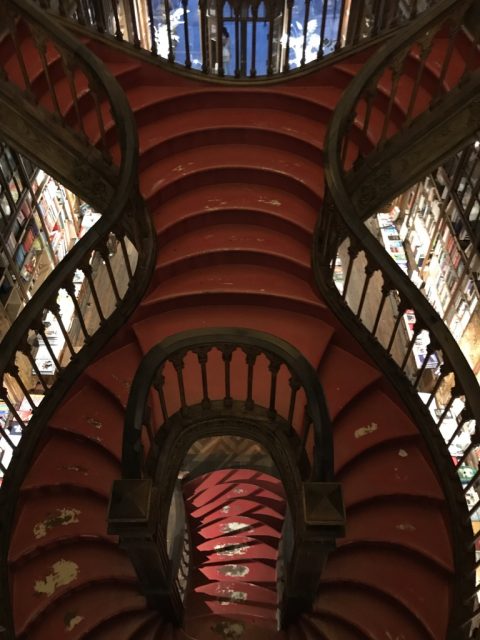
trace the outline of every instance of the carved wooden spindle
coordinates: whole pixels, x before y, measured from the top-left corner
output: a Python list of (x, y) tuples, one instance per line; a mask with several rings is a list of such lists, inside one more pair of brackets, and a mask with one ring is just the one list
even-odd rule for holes
[(209, 398), (208, 387), (208, 382), (207, 369), (208, 355), (211, 347), (201, 347), (194, 349), (194, 354), (196, 352), (197, 358), (201, 368), (202, 390), (203, 397), (202, 398), (202, 409), (210, 409), (211, 403)]
[(217, 68), (217, 72), (220, 77), (224, 77), (223, 45), (223, 25), (224, 27), (223, 18), (224, 4), (223, 0), (215, 0), (215, 9), (216, 31), (216, 52)]
[(323, 0), (322, 5), (323, 5), (322, 12), (321, 24), (320, 33), (320, 41), (319, 48), (317, 54), (317, 59), (323, 58), (324, 54), (325, 37), (325, 33), (327, 22), (328, 0)]
[(241, 0), (230, 0), (229, 5), (233, 9), (234, 17), (235, 45), (235, 56), (234, 77), (239, 78), (241, 74), (240, 45), (240, 33), (241, 15), (241, 11), (242, 5)]
[(76, 352), (72, 343), (68, 330), (63, 321), (59, 304), (56, 302), (51, 302), (48, 307), (48, 310), (52, 313), (56, 320), (59, 326), (63, 336), (65, 340), (65, 343), (69, 350), (72, 358), (75, 356)]
[(170, 0), (164, 0), (163, 3), (165, 15), (167, 29), (168, 45), (168, 56), (167, 58), (169, 62), (173, 63), (175, 60), (171, 24), (171, 20), (170, 11), (171, 13), (170, 4)]
[(379, 324), (383, 311), (386, 300), (389, 296), (393, 288), (390, 282), (385, 280), (381, 288), (381, 297), (379, 305), (371, 332), (374, 337), (376, 335)]
[(348, 31), (347, 38), (348, 44), (357, 44), (362, 36), (362, 27), (365, 23), (365, 0), (358, 0), (355, 2), (351, 3), (350, 7), (348, 25)]
[(273, 49), (274, 29), (276, 9), (276, 4), (275, 0), (265, 0), (266, 7), (268, 20), (269, 24), (268, 43), (267, 64), (267, 75), (273, 75), (274, 71), (273, 62)]
[(460, 419), (458, 425), (453, 433), (447, 443), (447, 447), (449, 448), (457, 437), (461, 434), (467, 422), (470, 422), (473, 418), (473, 413), (468, 405), (465, 405), (460, 415)]
[(191, 66), (190, 45), (189, 33), (188, 22), (188, 0), (182, 0), (183, 16), (184, 26), (185, 48), (186, 52), (185, 63), (185, 67), (190, 70)]
[(463, 395), (463, 390), (455, 383), (453, 387), (450, 390), (450, 397), (443, 408), (442, 412), (438, 419), (437, 425), (440, 427), (450, 411), (454, 402), (458, 398)]
[[(118, 0), (110, 0), (112, 10), (114, 18), (115, 28), (115, 38), (120, 41), (123, 41), (123, 34), (120, 23), (118, 8)], [(151, 0), (149, 0), (150, 5)]]
[(387, 353), (390, 353), (392, 349), (397, 333), (399, 327), (403, 317), (408, 307), (408, 303), (401, 297), (399, 303), (397, 307), (397, 313), (394, 325), (386, 349)]
[(30, 79), (30, 78), (27, 70), (22, 48), (19, 44), (17, 34), (17, 23), (14, 17), (7, 8), (5, 11), (6, 15), (7, 28), (9, 32), (15, 51), (15, 56), (20, 68), (24, 85), (24, 89), (26, 96), (33, 100), (34, 96)]
[(59, 373), (62, 368), (58, 359), (50, 343), (50, 340), (45, 331), (45, 327), (43, 323), (39, 321), (39, 323), (32, 325), (37, 334), (40, 335), (47, 350), (54, 366)]
[(368, 288), (372, 277), (374, 273), (378, 270), (378, 266), (373, 264), (368, 260), (364, 270), (365, 274), (365, 279), (360, 298), (356, 314), (357, 318), (361, 319), (361, 316), (367, 293)]
[(352, 239), (347, 250), (348, 258), (348, 263), (344, 283), (342, 294), (342, 297), (345, 301), (350, 282), (353, 266), (354, 263), (360, 251), (360, 247), (358, 243)]
[(291, 390), (289, 407), (287, 421), (293, 429), (293, 420), (295, 408), (297, 393), (301, 387), (301, 383), (299, 379), (292, 375), (289, 380), (289, 385)]
[(39, 382), (43, 388), (43, 392), (45, 392), (50, 388), (44, 377), (40, 371), (36, 362), (33, 352), (33, 348), (38, 346), (38, 340), (34, 333), (32, 341), (32, 336), (28, 337), (26, 336), (22, 344), (19, 345), (19, 349), (22, 354), (26, 357), (33, 371)]
[[(0, 397), (2, 401), (6, 404), (10, 412), (23, 430), (27, 426), (24, 420), (19, 414), (15, 405), (11, 400), (8, 393), (7, 389), (2, 385), (0, 388)], [(15, 448), (15, 446), (12, 447)]]
[(418, 370), (418, 371), (413, 382), (413, 388), (418, 389), (423, 375), (436, 349), (435, 343), (430, 335), (430, 341), (426, 348), (426, 351), (422, 365)]
[(231, 388), (231, 365), (232, 357), (235, 347), (231, 345), (222, 345), (221, 349), (222, 357), (224, 364), (225, 385), (225, 389), (224, 406), (229, 409), (232, 405)]
[(304, 66), (306, 58), (306, 51), (307, 39), (308, 27), (310, 8), (310, 0), (305, 0), (304, 20), (303, 27), (303, 38), (302, 51), (302, 55), (300, 63), (300, 66)]
[(269, 362), (269, 371), (271, 374), (270, 395), (269, 400), (268, 417), (272, 420), (277, 416), (276, 406), (277, 378), (282, 363), (280, 359), (273, 356), (268, 356)]
[(425, 325), (418, 319), (417, 319), (414, 326), (413, 333), (412, 337), (410, 339), (406, 349), (404, 355), (403, 359), (400, 365), (400, 370), (405, 371), (407, 364), (412, 352), (419, 335), (425, 328)]
[(61, 110), (56, 91), (51, 75), (51, 69), (47, 59), (47, 39), (46, 35), (42, 30), (33, 29), (32, 32), (42, 65), (44, 76), (47, 81), (48, 90), (51, 100), (53, 108), (53, 115), (61, 122), (63, 122), (63, 114)]
[(144, 428), (147, 434), (148, 440), (149, 445), (150, 449), (154, 446), (155, 437), (154, 435), (154, 431), (152, 427), (152, 412), (150, 406), (147, 404), (144, 409), (144, 415), (142, 424), (142, 428)]
[(163, 374), (163, 366), (156, 372), (154, 380), (153, 386), (157, 393), (159, 400), (163, 418), (164, 422), (166, 422), (169, 416), (167, 409), (166, 401), (164, 391), (165, 377)]
[(78, 322), (82, 331), (84, 338), (85, 342), (89, 341), (90, 336), (84, 320), (83, 313), (76, 295), (74, 282), (70, 280), (65, 283), (63, 287), (70, 297), (74, 306), (75, 312), (75, 318)]
[(89, 286), (90, 292), (92, 296), (94, 302), (95, 308), (99, 316), (100, 324), (103, 324), (105, 321), (105, 317), (101, 306), (99, 297), (96, 288), (93, 276), (93, 270), (91, 265), (87, 262), (81, 266), (81, 270), (84, 274)]
[(290, 67), (289, 63), (290, 45), (291, 31), (292, 15), (294, 0), (287, 0), (286, 7), (287, 5), (287, 38), (285, 50), (285, 54), (283, 70), (284, 74), (288, 72)]
[(199, 0), (200, 24), (201, 37), (202, 57), (202, 72), (206, 74), (210, 73), (210, 66), (209, 53), (208, 40), (207, 11), (207, 0)]
[(68, 82), (74, 110), (77, 128), (85, 141), (86, 137), (83, 119), (81, 114), (75, 81), (75, 59), (72, 53), (62, 49), (60, 50), (64, 72)]
[[(252, 24), (251, 47), (252, 53), (250, 73), (250, 77), (256, 77), (257, 72), (256, 67), (256, 44), (258, 21), (258, 16), (259, 2), (256, 0), (252, 4), (251, 8), (252, 16)], [(244, 23), (243, 28), (246, 32), (246, 19), (247, 18), (243, 17)], [(242, 62), (242, 73), (243, 71), (243, 60)]]
[(87, 8), (84, 0), (77, 0), (76, 5), (76, 9), (74, 13), (79, 23), (84, 26), (89, 25), (90, 21)]
[(14, 361), (5, 371), (13, 378), (20, 389), (25, 399), (26, 399), (32, 410), (35, 410), (36, 406), (32, 399), (31, 395), (24, 382), (20, 373), (20, 370), (17, 364)]
[[(312, 421), (310, 416), (308, 412), (308, 407), (306, 406), (305, 408), (302, 427), (301, 438), (301, 451), (306, 451), (306, 447), (308, 439), (310, 432)], [(311, 455), (308, 455), (309, 459), (311, 459)]]
[(92, 0), (91, 8), (93, 9), (95, 24), (96, 28), (99, 33), (104, 33), (106, 30), (106, 25), (107, 23), (103, 4), (103, 0)]
[(435, 106), (446, 91), (445, 86), (445, 82), (455, 48), (456, 39), (461, 30), (464, 12), (461, 10), (455, 15), (451, 16), (450, 21), (448, 35), (448, 45), (446, 49), (445, 56), (437, 83), (437, 88), (432, 99), (430, 106), (431, 107)]
[[(110, 259), (110, 248), (105, 244), (101, 244), (97, 249), (97, 250), (101, 256), (106, 268), (108, 276), (117, 305), (121, 303), (122, 298), (121, 298), (113, 271)], [(107, 238), (107, 243), (111, 241), (111, 238)]]
[(178, 388), (180, 397), (181, 409), (183, 414), (187, 411), (187, 407), (185, 391), (183, 372), (184, 366), (184, 358), (187, 353), (183, 351), (175, 354), (171, 356), (170, 361), (173, 365), (177, 375)]
[(346, 171), (350, 168), (346, 166), (351, 140), (351, 135), (354, 125), (357, 113), (354, 111), (350, 113), (345, 123), (344, 134), (341, 143), (341, 164), (344, 171)]
[(430, 396), (426, 404), (427, 408), (429, 408), (441, 386), (445, 380), (447, 376), (451, 374), (453, 370), (452, 366), (445, 360), (440, 367), (440, 373), (431, 392), (430, 391)]
[(385, 142), (387, 138), (389, 127), (392, 121), (392, 112), (395, 102), (397, 94), (399, 83), (402, 76), (404, 63), (409, 53), (410, 47), (409, 47), (398, 54), (397, 54), (393, 60), (391, 61), (390, 68), (392, 76), (391, 79), (390, 93), (387, 108), (385, 111), (384, 120), (380, 139), (377, 146), (381, 147)]
[(118, 232), (120, 231), (115, 231), (115, 235), (117, 239), (120, 244), (121, 249), (124, 260), (125, 266), (128, 276), (129, 283), (133, 278), (133, 273), (131, 265), (127, 247), (124, 233)]
[(253, 395), (253, 389), (254, 367), (257, 358), (260, 352), (257, 348), (249, 347), (244, 347), (243, 350), (246, 356), (247, 372), (247, 391), (245, 405), (246, 410), (253, 410), (254, 406)]
[(97, 79), (88, 74), (87, 76), (89, 85), (90, 92), (94, 105), (95, 112), (100, 135), (100, 147), (104, 159), (107, 163), (111, 163), (112, 159), (107, 142), (105, 126), (101, 106), (101, 97), (103, 90)]
[(148, 23), (150, 39), (150, 50), (153, 55), (157, 55), (158, 51), (155, 27), (154, 10), (153, 12), (152, 0), (146, 0), (148, 16)]
[(420, 47), (419, 62), (414, 84), (409, 102), (405, 123), (405, 126), (409, 126), (412, 120), (413, 110), (417, 102), (418, 91), (419, 91), (425, 68), (426, 61), (432, 49), (434, 38), (437, 32), (436, 28), (426, 33), (418, 43)]

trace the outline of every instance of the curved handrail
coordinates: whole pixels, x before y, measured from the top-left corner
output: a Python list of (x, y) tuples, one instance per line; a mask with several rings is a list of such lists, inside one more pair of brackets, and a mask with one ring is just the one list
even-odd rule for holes
[[(475, 588), (474, 539), (469, 520), (480, 509), (480, 500), (474, 499), (467, 510), (466, 502), (480, 477), (478, 470), (463, 491), (447, 448), (467, 427), (474, 430), (470, 444), (456, 463), (459, 467), (474, 450), (480, 432), (480, 388), (473, 372), (461, 350), (442, 320), (427, 300), (389, 256), (362, 221), (372, 214), (368, 199), (356, 197), (362, 186), (357, 175), (373, 156), (375, 166), (382, 166), (383, 153), (423, 117), (441, 107), (443, 99), (464, 83), (478, 62), (476, 41), (468, 39), (461, 29), (464, 17), (473, 3), (447, 0), (401, 31), (366, 64), (346, 90), (334, 114), (327, 134), (325, 153), (327, 190), (322, 213), (316, 224), (312, 258), (317, 285), (340, 318), (356, 336), (398, 389), (424, 435), (440, 474), (450, 511), (457, 580), (449, 637), (467, 637), (470, 623), (475, 619)], [(435, 82), (430, 79), (431, 98), (418, 105), (419, 89), (427, 69), (429, 55), (439, 38), (447, 31), (451, 37)], [(396, 92), (404, 79), (403, 73), (413, 57), (418, 59), (409, 101)], [(451, 65), (456, 37), (466, 41), (465, 67), (460, 70)], [(402, 320), (412, 309), (416, 323), (407, 329), (406, 339), (402, 335)], [(424, 338), (426, 352), (415, 362), (415, 351), (419, 338)], [(425, 404), (418, 396), (419, 390), (425, 393)], [(433, 410), (437, 408), (437, 419), (432, 420)], [(383, 120), (378, 117), (383, 106)], [(369, 304), (369, 314), (364, 311)]]
[[(101, 87), (113, 116), (121, 155), (112, 201), (100, 221), (92, 227), (68, 254), (59, 268), (54, 270), (27, 304), (4, 338), (0, 355), (0, 371), (5, 385), (5, 372), (13, 376), (32, 407), (36, 404), (31, 400), (19, 373), (15, 355), (20, 351), (27, 356), (45, 393), (48, 387), (32, 361), (32, 352), (39, 340), (43, 341), (49, 352), (47, 335), (42, 322), (47, 311), (51, 311), (59, 323), (63, 334), (65, 328), (61, 322), (57, 302), (58, 292), (63, 289), (70, 295), (77, 315), (81, 315), (74, 285), (75, 274), (80, 271), (88, 283), (102, 325), (104, 316), (96, 294), (92, 271), (93, 252), (98, 251), (106, 265), (117, 303), (121, 298), (119, 289), (120, 283), (115, 281), (109, 258), (111, 242), (110, 234), (114, 232), (122, 251), (128, 281), (133, 278), (133, 261), (136, 256), (128, 256), (128, 243), (134, 245), (137, 252), (142, 252), (142, 259), (149, 259), (142, 244), (149, 233), (149, 223), (137, 192), (137, 169), (138, 141), (134, 117), (125, 95), (116, 81), (93, 55), (66, 32), (52, 23), (47, 17), (25, 0), (7, 0), (5, 8), (27, 23), (38, 34), (54, 43), (58, 50), (67, 53), (69, 61), (73, 55), (75, 67), (90, 77), (96, 88)], [(92, 338), (85, 324), (85, 317), (79, 319), (86, 342)], [(13, 401), (4, 387), (1, 395), (13, 411)], [(21, 45), (13, 35), (19, 60), (22, 56)], [(76, 350), (64, 336), (72, 358), (76, 356)], [(85, 147), (96, 151), (96, 147), (84, 137), (83, 142)], [(58, 374), (62, 368), (52, 354)], [(10, 29), (18, 30), (18, 23), (10, 22)], [(32, 88), (26, 88), (31, 98)], [(29, 72), (24, 63), (25, 75)], [(110, 157), (105, 160), (108, 165), (111, 161)], [(59, 114), (53, 112), (53, 118)], [(67, 119), (64, 112), (62, 118)]]
[[(84, 163), (86, 158), (92, 158), (108, 177), (112, 188), (110, 199), (99, 221), (80, 240), (48, 277), (22, 311), (2, 341), (0, 353), (0, 394), (23, 432), (18, 443), (6, 427), (2, 429), (3, 446), (10, 447), (15, 463), (8, 468), (0, 461), (0, 468), (5, 474), (0, 492), (2, 505), (1, 548), (2, 607), (0, 613), (0, 623), (14, 636), (8, 597), (7, 552), (18, 491), (33, 454), (49, 418), (78, 376), (135, 309), (147, 286), (155, 263), (155, 235), (150, 217), (138, 192), (137, 175), (138, 141), (134, 117), (125, 95), (119, 85), (91, 52), (27, 0), (3, 0), (1, 19), (6, 18), (3, 35), (11, 49), (13, 62), (0, 79), (0, 90), (15, 95), (18, 109), (35, 109), (57, 138), (72, 143), (71, 148), (79, 152), (78, 161)], [(70, 89), (70, 103), (62, 103), (56, 99), (51, 67), (57, 63), (55, 81), (62, 77)], [(29, 65), (35, 56), (24, 56), (23, 42), (33, 42), (42, 63), (41, 69)], [(112, 299), (108, 306), (99, 298), (97, 276), (111, 287)], [(55, 323), (65, 348), (60, 353), (49, 335), (48, 325)], [(97, 124), (89, 133), (82, 129), (81, 121), (89, 107)], [(42, 370), (35, 358), (40, 349), (44, 349), (49, 359), (49, 371)], [(70, 306), (71, 318), (58, 306), (62, 296)], [(57, 174), (61, 176), (68, 171), (59, 156)], [(119, 162), (112, 153), (115, 143), (120, 150)]]
[[(109, 531), (120, 536), (134, 563), (140, 581), (148, 596), (153, 573), (167, 596), (153, 603), (179, 622), (182, 616), (181, 592), (172, 576), (178, 576), (180, 555), (168, 557), (166, 540), (171, 501), (181, 464), (192, 444), (201, 438), (229, 434), (256, 441), (266, 448), (283, 484), (291, 517), (285, 525), (290, 538), (279, 561), (283, 569), (279, 599), (282, 626), (288, 624), (301, 613), (311, 607), (326, 557), (335, 545), (335, 538), (344, 534), (344, 515), (340, 487), (334, 481), (333, 436), (325, 398), (315, 369), (292, 345), (270, 334), (244, 328), (209, 328), (187, 331), (173, 335), (151, 349), (143, 359), (133, 379), (126, 410), (122, 454), (122, 480), (114, 483), (109, 514)], [(129, 507), (132, 492), (143, 496), (142, 517), (138, 518)], [(319, 505), (328, 501), (339, 517), (324, 519)], [(139, 559), (139, 548), (148, 548), (154, 569), (148, 561)], [(201, 395), (191, 376), (196, 373), (201, 386)], [(242, 390), (234, 382), (242, 379)], [(260, 387), (253, 383), (261, 377)], [(304, 463), (310, 457), (310, 465)]]
[[(333, 437), (324, 394), (315, 371), (309, 362), (293, 346), (281, 339), (259, 331), (235, 328), (218, 328), (187, 331), (170, 337), (151, 349), (142, 361), (132, 382), (126, 413), (122, 452), (122, 475), (126, 478), (141, 478), (145, 464), (145, 458), (142, 443), (146, 440), (142, 437), (146, 426), (146, 410), (151, 390), (154, 385), (158, 392), (163, 384), (158, 378), (167, 362), (173, 363), (178, 375), (182, 378), (183, 359), (188, 352), (197, 353), (202, 371), (206, 371), (208, 352), (215, 347), (221, 351), (225, 366), (225, 404), (230, 405), (230, 362), (233, 352), (237, 349), (243, 350), (246, 356), (246, 364), (252, 371), (258, 355), (265, 354), (270, 364), (271, 382), (269, 414), (274, 419), (279, 401), (275, 398), (278, 370), (282, 364), (287, 367), (291, 378), (291, 398), (286, 422), (292, 424), (298, 391), (302, 389), (307, 397), (306, 413), (308, 417), (303, 425), (302, 442), (307, 442), (310, 425), (312, 425), (315, 447), (312, 475), (312, 481), (328, 482), (333, 480)], [(254, 402), (250, 383), (246, 391), (245, 410), (253, 410)], [(154, 433), (149, 430), (147, 435), (152, 445)], [(208, 389), (204, 387), (204, 400), (208, 399)], [(164, 414), (165, 421), (169, 415)]]
[[(282, 77), (293, 71), (301, 71), (338, 53), (385, 35), (415, 18), (439, 0), (407, 0), (402, 3), (391, 0), (378, 0), (374, 3), (364, 0), (324, 0), (318, 7), (309, 0), (266, 0), (260, 3), (250, 0), (240, 2), (211, 0), (122, 0), (100, 3), (95, 0), (61, 0), (57, 3), (47, 0), (37, 0), (43, 7), (55, 10), (60, 16), (72, 19), (104, 36), (108, 36), (120, 43), (128, 43), (136, 49), (147, 51), (181, 71), (193, 72), (207, 77), (235, 81), (250, 81)], [(216, 33), (224, 34), (221, 40), (216, 39)]]

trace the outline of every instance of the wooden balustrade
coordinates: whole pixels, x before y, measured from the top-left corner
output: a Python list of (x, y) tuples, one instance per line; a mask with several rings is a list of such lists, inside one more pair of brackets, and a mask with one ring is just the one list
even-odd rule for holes
[[(345, 92), (331, 121), (325, 150), (327, 186), (315, 233), (313, 259), (316, 282), (339, 317), (371, 355), (399, 391), (423, 434), (442, 479), (449, 505), (458, 581), (451, 623), (452, 637), (468, 637), (472, 623), (479, 620), (474, 549), (480, 534), (473, 535), (470, 519), (477, 519), (480, 509), (480, 499), (476, 491), (480, 481), (480, 470), (462, 487), (457, 473), (480, 444), (480, 387), (460, 348), (441, 319), (424, 296), (388, 255), (375, 236), (375, 228), (368, 219), (383, 204), (417, 180), (417, 172), (425, 174), (449, 153), (455, 153), (479, 128), (474, 114), (479, 87), (478, 33), (465, 33), (465, 25), (474, 26), (473, 1), (461, 2), (443, 2), (395, 37), (367, 63)], [(453, 461), (448, 449), (460, 434), (469, 441), (463, 445), (463, 454)], [(437, 144), (442, 135), (446, 146)]]

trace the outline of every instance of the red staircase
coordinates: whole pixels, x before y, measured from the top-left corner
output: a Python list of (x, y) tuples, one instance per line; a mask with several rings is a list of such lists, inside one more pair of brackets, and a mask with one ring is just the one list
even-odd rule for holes
[[(418, 430), (403, 408), (401, 400), (351, 336), (341, 326), (315, 290), (310, 265), (311, 237), (324, 190), (322, 155), (325, 129), (340, 95), (368, 53), (302, 77), (268, 86), (232, 89), (181, 77), (92, 42), (91, 46), (122, 83), (137, 119), (141, 153), (140, 189), (154, 217), (158, 243), (158, 259), (150, 290), (128, 324), (86, 371), (52, 419), (23, 484), (9, 554), (12, 601), (17, 637), (30, 640), (65, 639), (195, 640), (248, 640), (257, 638), (301, 640), (444, 640), (447, 633), (454, 573), (446, 503), (439, 478)], [(123, 418), (131, 381), (144, 353), (166, 337), (189, 328), (237, 326), (268, 332), (292, 343), (317, 368), (334, 426), (336, 480), (342, 483), (347, 513), (347, 533), (329, 559), (314, 609), (285, 631), (275, 630), (275, 556), (283, 518), (282, 492), (269, 490), (230, 471), (211, 474), (184, 486), (194, 546), (193, 589), (188, 595), (184, 630), (174, 629), (158, 612), (147, 610), (128, 557), (106, 530), (107, 507), (113, 480), (119, 477)], [(243, 566), (249, 568), (248, 579), (233, 574), (219, 549), (225, 544), (246, 552)], [(243, 522), (247, 529), (226, 534), (229, 522)], [(237, 489), (249, 490), (247, 502), (231, 493)], [(221, 499), (211, 502), (208, 491), (219, 490)], [(87, 129), (94, 121), (85, 108), (84, 119)], [(401, 90), (394, 109), (402, 109)], [(228, 506), (226, 519), (220, 512)]]

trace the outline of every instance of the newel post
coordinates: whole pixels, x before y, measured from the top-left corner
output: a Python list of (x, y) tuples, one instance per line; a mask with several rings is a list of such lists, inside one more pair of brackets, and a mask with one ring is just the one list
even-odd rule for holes
[(284, 570), (284, 588), (280, 605), (282, 629), (295, 620), (301, 613), (311, 610), (316, 594), (321, 576), (329, 554), (335, 548), (336, 538), (345, 536), (345, 513), (341, 489), (341, 485), (337, 483), (305, 482), (303, 488), (304, 528), (302, 532), (296, 537), (290, 558), (286, 563)]
[(120, 546), (127, 551), (138, 577), (140, 585), (150, 607), (159, 610), (169, 620), (177, 623), (181, 620), (183, 608), (180, 601), (176, 596), (170, 560), (167, 553), (166, 540), (158, 529), (158, 493), (151, 479), (128, 479), (116, 480), (113, 485), (108, 513), (108, 533), (119, 536)]

